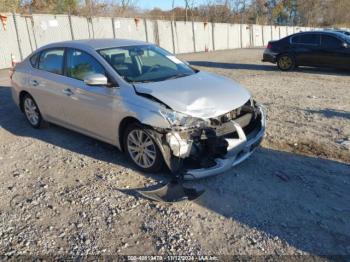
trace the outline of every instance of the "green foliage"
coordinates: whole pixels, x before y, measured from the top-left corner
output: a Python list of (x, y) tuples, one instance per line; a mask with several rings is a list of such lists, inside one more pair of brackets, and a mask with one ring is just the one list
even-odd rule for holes
[(74, 13), (78, 12), (79, 0), (33, 0), (29, 1), (25, 1), (24, 5), (22, 6), (34, 13), (36, 12), (39, 13)]
[(0, 0), (0, 12), (13, 12), (17, 11), (20, 5), (21, 1), (19, 0)]

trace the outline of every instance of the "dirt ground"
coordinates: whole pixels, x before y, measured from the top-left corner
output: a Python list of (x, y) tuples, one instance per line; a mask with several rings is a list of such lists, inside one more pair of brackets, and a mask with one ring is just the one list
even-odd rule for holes
[(182, 57), (198, 68), (227, 76), (236, 80), (248, 88), (256, 99), (267, 107), (268, 115), (267, 135), (261, 148), (249, 159), (225, 174), (190, 183), (207, 191), (197, 201), (185, 201), (172, 204), (154, 203), (140, 197), (134, 189), (152, 185), (168, 179), (168, 173), (146, 175), (135, 170), (121, 153), (111, 146), (52, 124), (48, 129), (38, 130), (32, 129), (12, 101), (6, 78), (7, 72), (0, 73), (0, 254), (10, 256), (22, 254), (33, 255), (117, 255), (171, 254), (236, 255), (350, 255), (350, 72), (302, 68), (292, 72), (279, 72), (274, 65), (260, 63), (263, 49), (251, 49), (182, 55)]

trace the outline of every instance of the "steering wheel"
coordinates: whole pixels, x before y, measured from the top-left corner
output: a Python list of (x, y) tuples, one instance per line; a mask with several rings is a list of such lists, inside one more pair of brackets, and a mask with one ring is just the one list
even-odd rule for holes
[(146, 73), (153, 72), (157, 70), (161, 67), (159, 64), (154, 64), (156, 65), (153, 65), (148, 69)]

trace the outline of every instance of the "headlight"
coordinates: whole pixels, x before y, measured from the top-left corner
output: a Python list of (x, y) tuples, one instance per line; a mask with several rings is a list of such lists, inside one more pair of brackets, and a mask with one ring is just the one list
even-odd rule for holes
[(172, 126), (180, 126), (189, 128), (192, 127), (200, 127), (208, 123), (208, 120), (205, 120), (200, 118), (192, 117), (182, 113), (175, 111), (167, 109), (162, 109), (158, 111), (169, 123)]

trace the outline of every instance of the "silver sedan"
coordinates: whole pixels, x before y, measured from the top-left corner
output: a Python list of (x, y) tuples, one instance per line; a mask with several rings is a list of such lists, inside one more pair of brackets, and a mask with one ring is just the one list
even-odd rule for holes
[(165, 165), (175, 174), (180, 172), (184, 173), (185, 179), (195, 179), (217, 174), (225, 171), (249, 157), (262, 140), (265, 130), (265, 114), (263, 108), (252, 99), (250, 93), (236, 82), (227, 78), (198, 70), (156, 45), (138, 41), (109, 39), (100, 40), (96, 39), (63, 42), (51, 44), (40, 48), (13, 69), (12, 76), (12, 95), (14, 100), (25, 115), (30, 125), (37, 129), (51, 122), (114, 145), (124, 152), (139, 169), (146, 172), (157, 172)]

